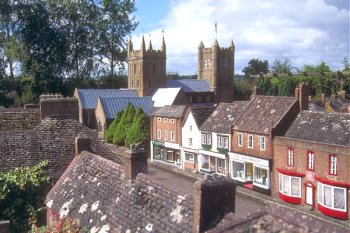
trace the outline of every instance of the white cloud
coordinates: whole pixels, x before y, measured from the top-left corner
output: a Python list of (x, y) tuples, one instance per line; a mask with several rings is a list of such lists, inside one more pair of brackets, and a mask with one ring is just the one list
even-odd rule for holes
[[(153, 49), (159, 49), (162, 35), (161, 31), (164, 27), (167, 50), (167, 72), (179, 72), (183, 74), (192, 74), (196, 72), (197, 66), (197, 50), (200, 40), (207, 47), (211, 46), (215, 38), (214, 23), (217, 22), (217, 37), (220, 46), (227, 47), (233, 38), (236, 47), (235, 57), (236, 61), (235, 67), (236, 73), (240, 73), (251, 58), (268, 59), (271, 65), (274, 58), (283, 56), (290, 58), (296, 67), (301, 67), (305, 64), (318, 64), (323, 60), (335, 70), (342, 68), (342, 61), (345, 56), (349, 56), (349, 9), (340, 8), (326, 3), (322, 0), (267, 0), (263, 1), (259, 0), (242, 1), (238, 0), (173, 0), (167, 16), (160, 22), (162, 26), (144, 34), (148, 46), (149, 35), (151, 34)], [(139, 48), (141, 35), (137, 35), (133, 39), (135, 49)]]

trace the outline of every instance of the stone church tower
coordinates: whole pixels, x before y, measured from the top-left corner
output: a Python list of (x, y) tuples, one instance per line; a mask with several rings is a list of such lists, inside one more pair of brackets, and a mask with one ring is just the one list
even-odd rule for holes
[(231, 45), (227, 48), (220, 48), (217, 40), (215, 39), (214, 43), (211, 48), (205, 48), (203, 42), (201, 41), (198, 48), (198, 79), (203, 80), (208, 80), (215, 97), (215, 102), (232, 102), (234, 99), (233, 87), (234, 69), (234, 59), (235, 47), (233, 41), (231, 41)]
[(147, 96), (151, 95), (154, 90), (165, 86), (166, 72), (166, 47), (164, 38), (163, 36), (161, 48), (160, 50), (153, 50), (151, 40), (149, 42), (148, 48), (146, 49), (144, 37), (142, 36), (141, 46), (140, 50), (134, 50), (132, 45), (131, 38), (128, 43), (128, 89), (134, 89), (138, 91), (139, 96)]

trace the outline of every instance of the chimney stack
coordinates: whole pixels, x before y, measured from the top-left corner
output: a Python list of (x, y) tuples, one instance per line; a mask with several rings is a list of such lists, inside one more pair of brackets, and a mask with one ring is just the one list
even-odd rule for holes
[(124, 170), (126, 175), (126, 179), (134, 179), (140, 173), (148, 174), (146, 173), (148, 172), (147, 155), (146, 150), (142, 148), (137, 148), (134, 144), (130, 145), (130, 149), (123, 147), (116, 148), (114, 151), (118, 156), (118, 157), (122, 159)]
[(209, 177), (206, 179), (195, 182), (194, 187), (194, 194), (193, 227), (193, 232), (197, 233), (206, 231), (216, 225), (218, 220), (227, 213), (235, 211), (235, 195), (236, 187), (232, 180), (218, 175), (214, 177)]
[(260, 95), (260, 88), (255, 86), (253, 89), (252, 99), (258, 95)]
[(90, 138), (84, 137), (83, 137), (80, 135), (79, 134), (77, 138), (76, 136), (75, 143), (75, 156), (78, 156), (81, 152), (85, 150), (86, 151), (90, 151), (91, 149), (90, 144), (91, 146)]
[(310, 89), (308, 85), (304, 84), (300, 84), (298, 88), (297, 86), (295, 89), (295, 97), (297, 97), (299, 102), (300, 111), (309, 109), (309, 101)]
[(62, 95), (56, 94), (52, 95), (44, 95), (40, 96), (40, 106), (41, 118), (42, 120), (48, 117), (57, 116), (62, 116), (79, 120), (79, 112), (78, 99), (74, 98), (63, 98)]

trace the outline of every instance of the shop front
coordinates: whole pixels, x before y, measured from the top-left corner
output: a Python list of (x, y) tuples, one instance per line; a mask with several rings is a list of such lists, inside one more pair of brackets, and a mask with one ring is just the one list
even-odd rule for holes
[(187, 148), (182, 148), (182, 157), (183, 165), (182, 169), (187, 171), (196, 172), (198, 171), (198, 150), (195, 150)]
[(348, 219), (348, 207), (347, 209), (348, 202), (347, 197), (348, 197), (347, 193), (349, 188), (350, 188), (350, 184), (345, 184), (340, 182), (332, 181), (325, 179), (316, 177), (317, 183), (317, 202), (318, 210), (324, 214), (335, 218), (344, 219)]
[(231, 178), (243, 184), (243, 186), (251, 189), (255, 188), (259, 190), (261, 189), (263, 190), (270, 191), (270, 164), (269, 160), (262, 159), (250, 156), (230, 152), (229, 154), (231, 170), (230, 174)]
[[(302, 203), (302, 177), (306, 176), (305, 175), (305, 174), (295, 172), (287, 170), (285, 170), (281, 168), (277, 168), (279, 180), (278, 179), (279, 189), (279, 197), (286, 202), (298, 205)], [(306, 199), (310, 205), (313, 205), (312, 198), (311, 194), (308, 194), (309, 199)]]
[(176, 144), (170, 145), (166, 143), (155, 141), (153, 141), (153, 151), (152, 149), (153, 155), (153, 161), (156, 161), (163, 162), (177, 166), (181, 166), (181, 158), (180, 149), (178, 145)]
[(199, 168), (200, 172), (205, 173), (214, 174), (212, 173), (218, 174), (224, 176), (226, 176), (226, 165), (225, 156), (226, 155), (208, 151), (200, 150), (199, 153), (198, 160)]

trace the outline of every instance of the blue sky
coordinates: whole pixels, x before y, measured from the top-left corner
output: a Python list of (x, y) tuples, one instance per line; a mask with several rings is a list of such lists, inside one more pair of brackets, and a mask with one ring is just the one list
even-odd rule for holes
[[(240, 73), (250, 59), (256, 58), (269, 61), (270, 66), (274, 59), (280, 57), (286, 57), (290, 58), (294, 66), (300, 68), (305, 64), (317, 65), (323, 60), (334, 70), (342, 69), (342, 62), (345, 56), (350, 57), (349, 46), (349, 27), (350, 21), (349, 0), (252, 0), (246, 1), (236, 0), (136, 0), (136, 9), (135, 15), (140, 24), (132, 34), (132, 39), (135, 49), (138, 49), (141, 41), (141, 36), (144, 35), (148, 45), (148, 39), (152, 39), (153, 48), (158, 49), (160, 46), (163, 28), (167, 47), (167, 72), (177, 72), (181, 74), (195, 74), (197, 67), (197, 48), (201, 39), (206, 47), (210, 47), (216, 37), (220, 46), (227, 47), (233, 38), (236, 47), (235, 60), (235, 72)], [(217, 22), (217, 37), (214, 31), (214, 23)]]

